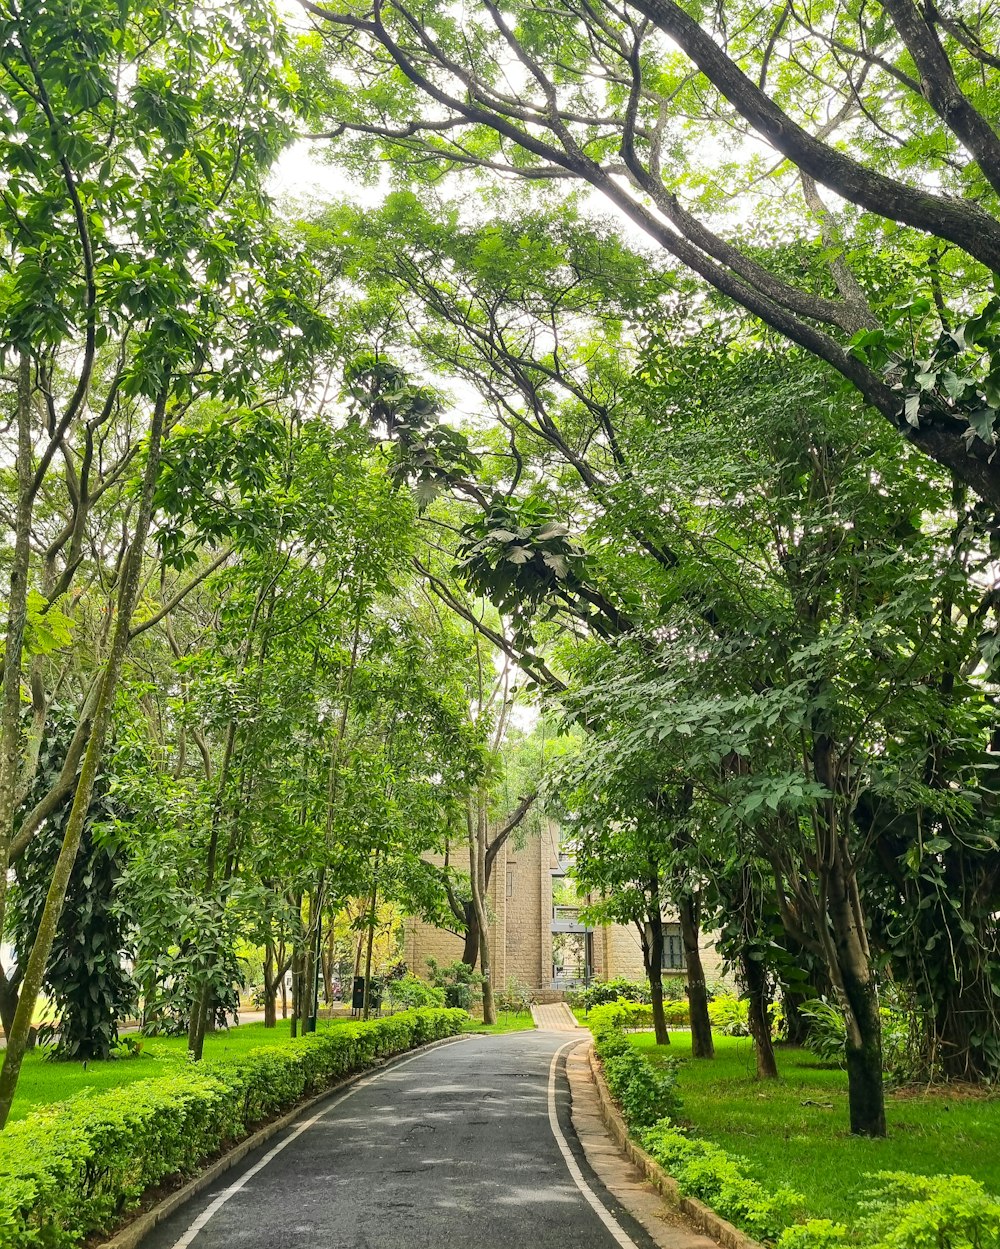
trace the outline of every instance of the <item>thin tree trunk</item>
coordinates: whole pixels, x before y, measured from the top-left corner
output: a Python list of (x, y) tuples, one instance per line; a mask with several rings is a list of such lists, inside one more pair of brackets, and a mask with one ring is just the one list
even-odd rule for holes
[(461, 961), (471, 969), (475, 969), (479, 960), (480, 946), (480, 927), (475, 901), (471, 899), (464, 901), (464, 908), (466, 919), (466, 925), (464, 945)]
[(275, 966), (272, 943), (267, 942), (265, 948), (265, 955), (263, 971), (264, 985), (264, 1028), (276, 1028), (276, 978), (274, 974)]
[[(206, 896), (210, 896), (215, 883), (221, 822), (235, 744), (236, 730), (236, 720), (231, 717), (228, 723), (223, 760), (218, 774), (217, 787), (214, 802), (206, 867), (205, 890)], [(200, 972), (196, 972), (188, 1031), (188, 1056), (191, 1061), (202, 1061), (211, 992), (208, 983), (208, 970), (206, 966)]]
[(376, 919), (377, 897), (377, 879), (379, 860), (379, 851), (377, 848), (374, 856), (372, 886), (370, 901), (366, 945), (362, 1018), (366, 1020), (370, 1017), (371, 999), (371, 971)]
[(664, 1011), (662, 970), (663, 966), (664, 938), (659, 879), (655, 864), (650, 862), (651, 875), (647, 883), (647, 922), (640, 930), (640, 942), (646, 974), (649, 981), (655, 1041), (658, 1046), (671, 1044)]
[(680, 898), (678, 906), (682, 940), (687, 971), (687, 990), (692, 1039), (692, 1058), (714, 1058), (715, 1054), (710, 1017), (708, 1013), (708, 996), (699, 943), (698, 907), (696, 901), (689, 893)]
[(830, 973), (835, 977), (845, 1006), (846, 1035), (845, 1052), (848, 1080), (850, 1129), (852, 1134), (883, 1138), (887, 1132), (885, 1115), (881, 1023), (875, 979), (857, 878), (836, 800), (839, 789), (833, 739), (819, 724), (813, 732), (813, 771), (816, 780), (830, 793), (817, 815), (823, 848), (820, 895), (827, 901), (821, 935), (827, 947)]
[(765, 947), (760, 936), (761, 920), (752, 867), (747, 862), (740, 870), (734, 899), (742, 932), (742, 939), (739, 955), (741, 977), (748, 1001), (748, 1027), (754, 1043), (758, 1079), (773, 1079), (778, 1075), (773, 1046), (770, 1016), (770, 996), (768, 978), (763, 955)]
[(471, 794), (467, 796), (467, 819), (470, 861), (470, 880), (479, 935), (479, 952), (482, 978), (483, 1008), (483, 1022), (487, 1025), (495, 1025), (497, 1018), (492, 978), (491, 955), (485, 897), (485, 861), (487, 824), (485, 791), (480, 790), (475, 811)]
[(882, 1035), (877, 990), (865, 933), (858, 920), (861, 910), (854, 874), (843, 871), (842, 856), (837, 855), (829, 879), (830, 914), (842, 991), (845, 1000), (847, 1032), (845, 1050), (848, 1079), (850, 1129), (853, 1134), (871, 1137), (884, 1137), (887, 1133), (884, 1101)]
[(293, 946), (291, 966), (292, 990), (290, 1020), (290, 1035), (293, 1039), (297, 1037), (300, 1014), (300, 1002), (302, 990), (302, 951), (297, 941)]
[(78, 852), (112, 716), (114, 700), (130, 636), (131, 620), (138, 594), (141, 569), (147, 541), (158, 474), (167, 400), (166, 390), (157, 398), (151, 422), (146, 461), (135, 529), (122, 572), (112, 644), (104, 670), (82, 766), (64, 836), (25, 973), (22, 989), (0, 1071), (0, 1129), (8, 1118), (27, 1044), (32, 1018), (64, 903), (70, 875)]
[[(4, 931), (4, 925), (11, 847), (13, 841), (20, 755), (21, 723), (21, 683), (24, 635), (26, 625), (31, 526), (33, 503), (33, 465), (31, 445), (31, 392), (30, 359), (26, 351), (21, 351), (18, 368), (17, 407), (18, 448), (16, 464), (18, 496), (15, 518), (14, 549), (11, 567), (7, 625), (3, 662), (2, 702), (0, 706), (0, 932)], [(13, 1025), (12, 1018), (3, 1025), (8, 1032)]]

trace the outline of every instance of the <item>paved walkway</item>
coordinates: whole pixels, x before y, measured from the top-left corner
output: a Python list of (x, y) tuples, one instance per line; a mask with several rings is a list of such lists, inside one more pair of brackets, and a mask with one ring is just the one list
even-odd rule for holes
[[(150, 1234), (141, 1249), (283, 1249), (303, 1245), (324, 1249), (480, 1249), (495, 1244), (511, 1249), (657, 1249), (657, 1244), (595, 1176), (572, 1127), (564, 1058), (574, 1041), (552, 1032), (525, 1032), (491, 1036), (472, 1036), (405, 1058), (353, 1085), (249, 1157)], [(702, 1249), (696, 1241), (675, 1249)]]
[(536, 1005), (531, 1007), (531, 1013), (537, 1029), (541, 1031), (570, 1032), (581, 1032), (581, 1028), (569, 1007), (564, 1003)]
[(656, 1189), (620, 1151), (607, 1132), (601, 1112), (600, 1099), (589, 1061), (589, 1044), (576, 1045), (567, 1053), (566, 1066), (572, 1101), (572, 1124), (588, 1162), (601, 1182), (643, 1227), (660, 1249), (719, 1249), (716, 1242), (691, 1228), (682, 1215), (668, 1206)]

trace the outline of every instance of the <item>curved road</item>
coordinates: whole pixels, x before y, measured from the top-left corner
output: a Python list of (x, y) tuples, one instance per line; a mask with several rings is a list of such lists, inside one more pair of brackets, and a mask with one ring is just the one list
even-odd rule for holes
[(473, 1036), (400, 1060), (330, 1099), (240, 1164), (155, 1229), (141, 1244), (145, 1249), (486, 1249), (654, 1249), (652, 1240), (596, 1179), (572, 1130), (564, 1065), (567, 1033), (525, 1032), (496, 1036)]

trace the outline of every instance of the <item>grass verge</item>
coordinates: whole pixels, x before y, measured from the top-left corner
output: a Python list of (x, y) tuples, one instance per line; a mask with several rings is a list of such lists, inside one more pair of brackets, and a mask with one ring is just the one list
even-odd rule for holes
[(652, 1033), (631, 1034), (631, 1043), (653, 1063), (668, 1057), (685, 1059), (677, 1074), (684, 1115), (693, 1133), (748, 1161), (755, 1176), (771, 1191), (786, 1185), (804, 1195), (808, 1217), (834, 1219), (852, 1226), (859, 1217), (858, 1203), (866, 1173), (889, 1170), (929, 1174), (968, 1174), (994, 1192), (1000, 1191), (1000, 1096), (969, 1090), (908, 1091), (889, 1094), (887, 1108), (889, 1135), (886, 1140), (866, 1140), (849, 1135), (846, 1073), (824, 1066), (808, 1051), (791, 1048), (778, 1050), (780, 1080), (766, 1083), (756, 1079), (751, 1040), (717, 1036), (715, 1060), (690, 1060), (690, 1033), (677, 1032), (669, 1046), (656, 1047)]
[(497, 1024), (491, 1025), (485, 1025), (481, 1020), (471, 1019), (464, 1024), (462, 1031), (470, 1033), (478, 1033), (499, 1034), (525, 1030), (532, 1030), (535, 1026), (530, 1012), (499, 1012)]
[[(139, 1057), (87, 1063), (48, 1061), (43, 1050), (33, 1051), (25, 1056), (10, 1119), (19, 1120), (40, 1107), (81, 1095), (88, 1095), (127, 1086), (142, 1080), (169, 1077), (188, 1067), (186, 1036), (142, 1038), (143, 1048)], [(205, 1061), (226, 1061), (242, 1057), (246, 1052), (263, 1047), (284, 1046), (291, 1041), (288, 1021), (280, 1021), (275, 1028), (265, 1028), (262, 1023), (246, 1024), (206, 1035), (204, 1051)], [(322, 1033), (342, 1028), (351, 1020), (319, 1020), (318, 1031)]]

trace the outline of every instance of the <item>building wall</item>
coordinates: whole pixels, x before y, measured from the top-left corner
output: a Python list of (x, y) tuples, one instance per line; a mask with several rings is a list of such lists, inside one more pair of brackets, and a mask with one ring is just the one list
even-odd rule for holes
[[(559, 827), (546, 820), (539, 835), (528, 833), (520, 845), (512, 837), (496, 856), (488, 892), (494, 984), (499, 988), (514, 978), (533, 990), (549, 990), (552, 976), (552, 871), (559, 866)], [(593, 979), (645, 978), (639, 936), (634, 926), (609, 925), (593, 931)], [(428, 957), (445, 966), (461, 958), (464, 942), (459, 936), (414, 918), (406, 920), (403, 956), (412, 972), (426, 978)], [(721, 962), (715, 950), (712, 934), (705, 934), (700, 945), (707, 979), (721, 979)], [(664, 974), (683, 976), (683, 971)]]

